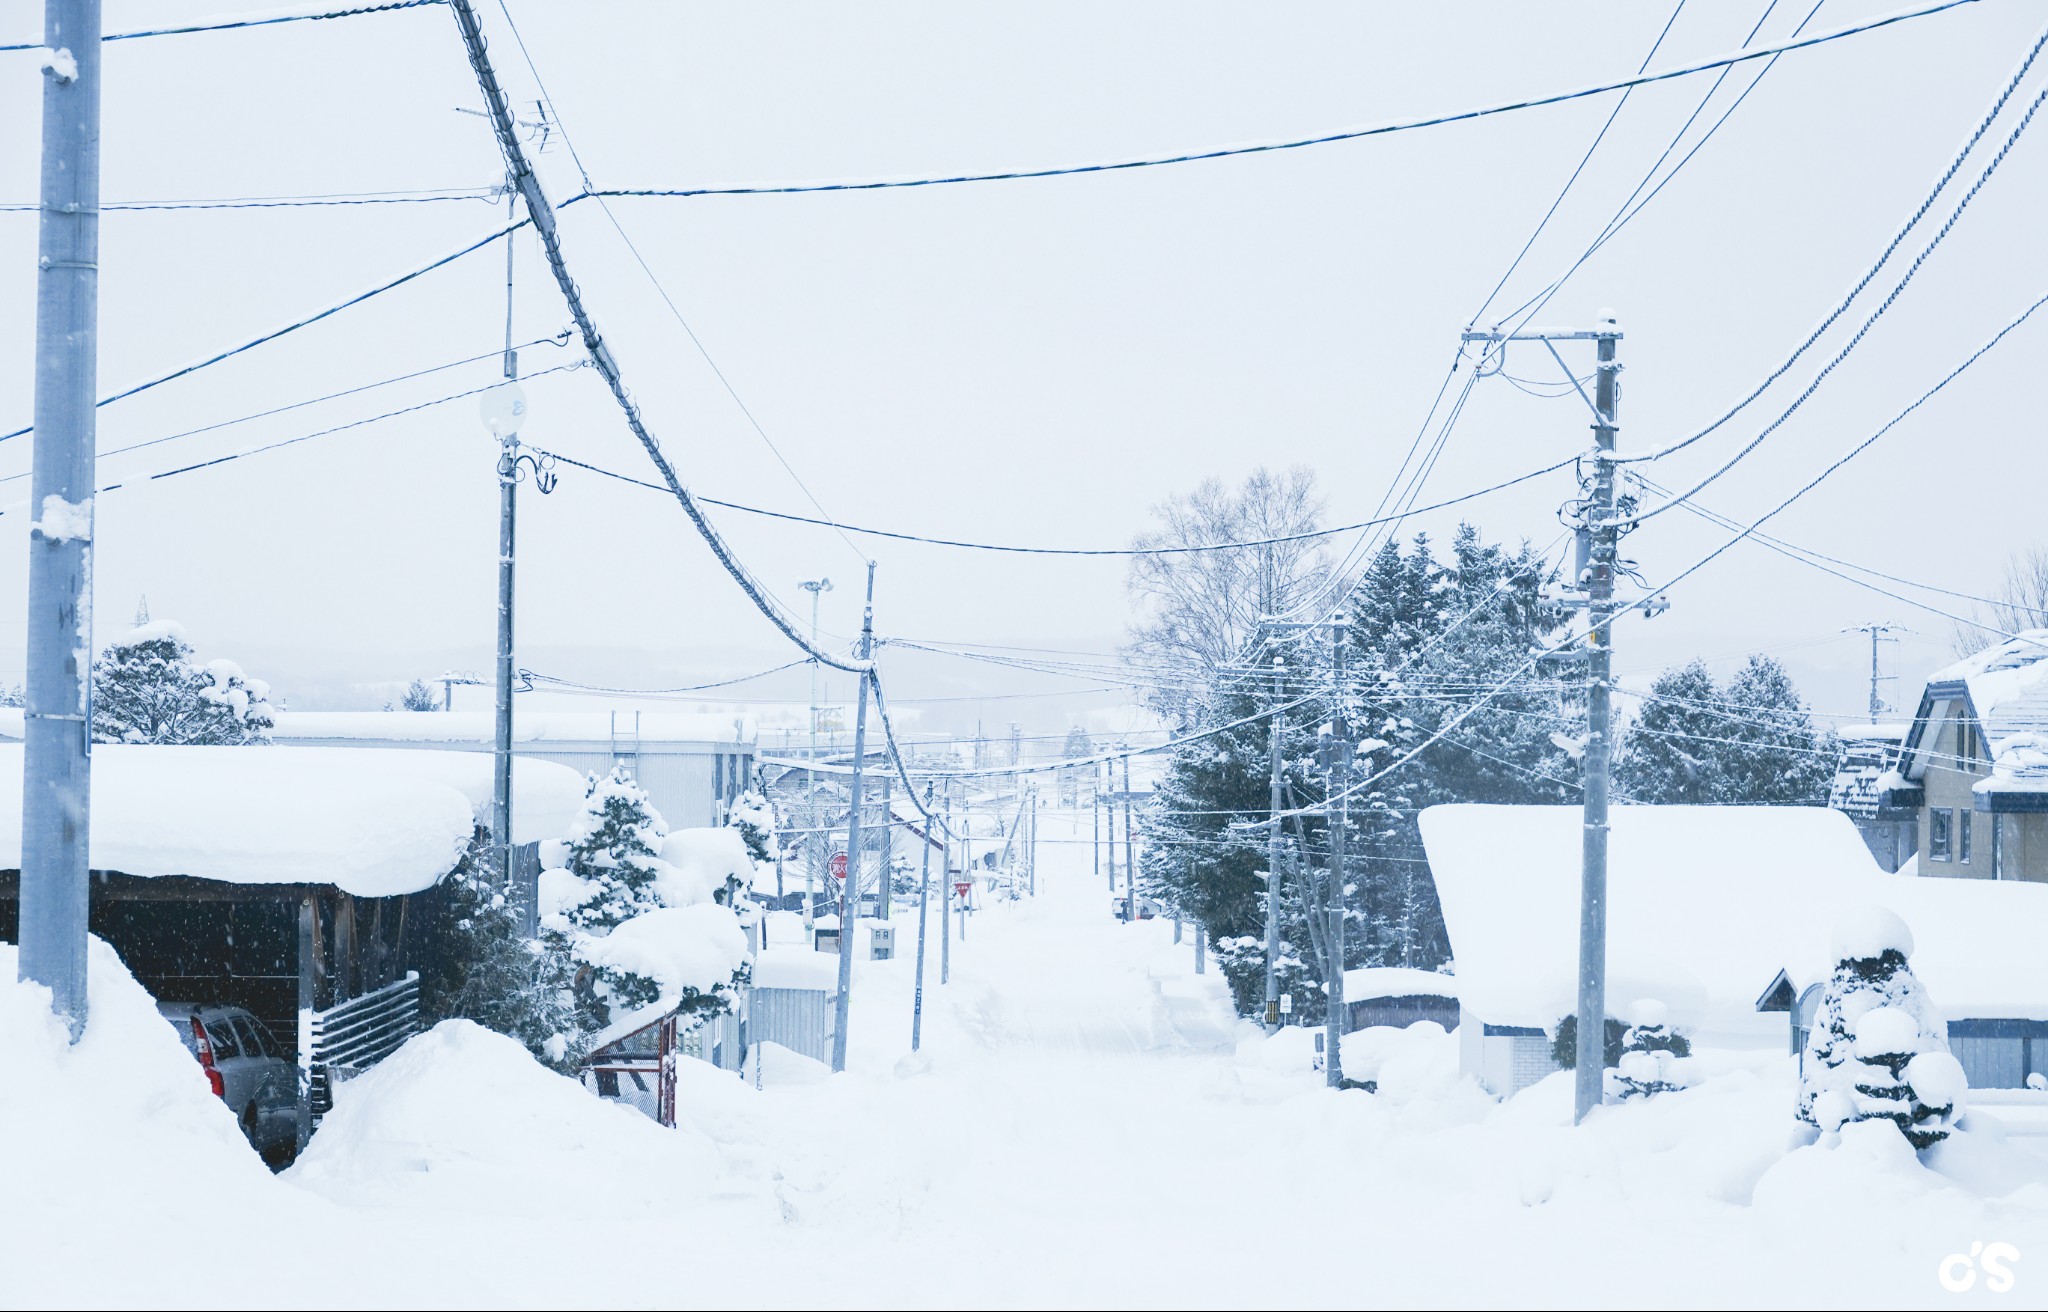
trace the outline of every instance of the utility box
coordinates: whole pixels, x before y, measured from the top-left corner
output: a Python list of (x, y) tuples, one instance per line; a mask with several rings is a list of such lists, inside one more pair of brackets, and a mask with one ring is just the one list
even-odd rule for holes
[(819, 952), (837, 955), (839, 950), (840, 932), (836, 926), (829, 927), (820, 925), (814, 929), (814, 949)]
[(871, 960), (892, 960), (894, 955), (893, 947), (895, 930), (893, 926), (873, 923), (870, 927), (871, 953)]

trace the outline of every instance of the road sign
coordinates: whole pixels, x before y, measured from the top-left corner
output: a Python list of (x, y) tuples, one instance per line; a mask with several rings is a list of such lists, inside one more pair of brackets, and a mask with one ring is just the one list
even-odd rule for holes
[(843, 851), (833, 853), (829, 862), (829, 872), (832, 878), (843, 880), (846, 876), (848, 868), (848, 854)]
[(968, 896), (971, 890), (971, 882), (961, 881), (956, 881), (953, 885), (956, 896), (964, 899)]

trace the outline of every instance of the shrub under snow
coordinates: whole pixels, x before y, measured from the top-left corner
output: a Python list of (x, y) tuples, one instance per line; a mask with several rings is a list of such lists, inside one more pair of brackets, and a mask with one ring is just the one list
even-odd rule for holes
[(1914, 947), (1910, 930), (1894, 913), (1870, 906), (1846, 914), (1833, 937), (1836, 964), (1826, 984), (1803, 1059), (1799, 1117), (1825, 1131), (1836, 1131), (1849, 1122), (1891, 1120), (1915, 1149), (1926, 1149), (1948, 1137), (1963, 1109), (1967, 1086), (1961, 1066), (1949, 1052), (1944, 1022), (1907, 963)]

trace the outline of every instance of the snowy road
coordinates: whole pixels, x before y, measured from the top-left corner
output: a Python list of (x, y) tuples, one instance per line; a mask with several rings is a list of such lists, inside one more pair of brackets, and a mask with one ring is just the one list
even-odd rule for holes
[[(1078, 845), (1047, 843), (1039, 898), (979, 912), (954, 947), (949, 985), (929, 963), (924, 1052), (909, 1056), (913, 920), (899, 926), (904, 959), (859, 965), (848, 1075), (752, 1088), (687, 1061), (680, 1132), (667, 1132), (541, 1072), (512, 1045), (480, 1031), (428, 1035), (412, 1084), (396, 1077), (350, 1138), (331, 1128), (300, 1168), (275, 1180), (245, 1159), (215, 1103), (123, 1088), (127, 1058), (113, 1047), (48, 1058), (17, 995), (0, 993), (0, 1036), (31, 1068), (0, 1087), (0, 1150), (24, 1169), (0, 1180), (0, 1304), (631, 1306), (1737, 1305), (1894, 1307), (1953, 1302), (1935, 1278), (1942, 1256), (2001, 1239), (2022, 1250), (2016, 1301), (2038, 1306), (2048, 1285), (2048, 1168), (2035, 1141), (1972, 1144), (1928, 1172), (1892, 1137), (1788, 1153), (1790, 1074), (1785, 1058), (1732, 1059), (1703, 1086), (1568, 1125), (1565, 1089), (1544, 1085), (1500, 1106), (1457, 1077), (1453, 1041), (1422, 1027), (1362, 1044), (1351, 1073), (1377, 1075), (1381, 1093), (1328, 1093), (1311, 1070), (1301, 1030), (1268, 1042), (1232, 1018), (1217, 974), (1199, 977), (1165, 921), (1120, 925), (1088, 868), (1085, 825)], [(193, 1252), (236, 1251), (234, 1276), (191, 1279)], [(82, 1062), (61, 1102), (33, 1102), (58, 1060)], [(1575, 1265), (1564, 1259), (1590, 1233), (1600, 1249)]]

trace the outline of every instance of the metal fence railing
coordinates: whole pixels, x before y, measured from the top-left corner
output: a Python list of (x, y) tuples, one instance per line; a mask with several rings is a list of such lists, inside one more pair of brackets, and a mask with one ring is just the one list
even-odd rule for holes
[(333, 1085), (373, 1066), (394, 1052), (419, 1029), (419, 976), (409, 971), (404, 979), (312, 1014), (310, 1051), (312, 1110), (316, 1117), (331, 1109)]

